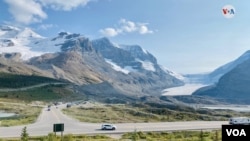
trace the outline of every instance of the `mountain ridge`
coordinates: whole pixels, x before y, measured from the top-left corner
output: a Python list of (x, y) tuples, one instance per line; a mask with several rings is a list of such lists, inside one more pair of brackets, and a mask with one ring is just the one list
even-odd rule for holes
[[(109, 83), (109, 85), (104, 85), (109, 87), (115, 91), (125, 95), (129, 95), (133, 96), (138, 95), (160, 95), (162, 89), (170, 87), (179, 86), (184, 84), (183, 81), (176, 77), (173, 72), (164, 69), (157, 63), (157, 59), (151, 54), (137, 45), (117, 45), (113, 43), (107, 38), (103, 38), (92, 40), (79, 34), (63, 32), (58, 33), (57, 37), (48, 38), (36, 35), (32, 30), (24, 29), (25, 30), (23, 37), (27, 37), (20, 39), (15, 37), (5, 36), (9, 31), (4, 29), (1, 29), (0, 40), (2, 42), (7, 39), (14, 42), (13, 46), (2, 45), (0, 48), (0, 54), (15, 54), (17, 51), (19, 55), (19, 59), (8, 58), (8, 60), (17, 63), (17, 65), (8, 64), (8, 67), (16, 68), (21, 67), (25, 68), (27, 72), (21, 71), (17, 73), (25, 73), (30, 75), (34, 73), (47, 76), (53, 78), (65, 80), (80, 86), (89, 85), (95, 85)], [(15, 34), (23, 33), (21, 29), (18, 30), (12, 27), (8, 30), (10, 31), (15, 30)], [(94, 87), (89, 87), (88, 92), (92, 91), (92, 93), (99, 91)], [(0, 71), (4, 71), (3, 70), (0, 66)], [(29, 35), (31, 32), (33, 36)], [(5, 71), (11, 73), (11, 71)]]
[(217, 69), (213, 72), (210, 74), (214, 77), (211, 78), (215, 78), (221, 75), (218, 79), (218, 82), (217, 82), (210, 86), (201, 88), (192, 94), (194, 95), (203, 96), (207, 96), (223, 100), (228, 102), (231, 103), (249, 104), (250, 102), (250, 97), (249, 93), (250, 89), (249, 90), (250, 76), (250, 50), (244, 53), (239, 57), (235, 60), (228, 63)]

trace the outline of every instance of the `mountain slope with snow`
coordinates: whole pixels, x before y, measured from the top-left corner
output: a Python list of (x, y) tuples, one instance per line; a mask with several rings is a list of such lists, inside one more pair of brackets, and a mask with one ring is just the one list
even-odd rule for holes
[(231, 62), (228, 63), (218, 68), (209, 74), (208, 77), (210, 80), (210, 82), (216, 82), (225, 74), (233, 69), (238, 65), (249, 59), (250, 59), (250, 50), (248, 51), (247, 51), (242, 55), (236, 59)]
[(6, 25), (2, 25), (1, 27), (0, 25), (0, 53), (14, 53), (18, 52), (21, 53), (21, 59), (26, 60), (28, 60), (33, 57), (40, 56), (43, 54), (47, 53), (51, 53), (60, 52), (61, 50), (61, 46), (65, 41), (70, 40), (77, 37), (76, 34), (71, 34), (64, 32), (59, 33), (57, 37), (51, 38), (47, 38), (40, 35), (34, 32), (32, 29), (28, 28), (19, 28), (11, 26)]
[(15, 27), (5, 25), (1, 25), (3, 26), (0, 26), (0, 53), (14, 53), (18, 52), (22, 54), (21, 58), (25, 60), (35, 56), (39, 56), (44, 53), (43, 52), (33, 51), (31, 49), (30, 43), (34, 42), (38, 40), (44, 39), (45, 38), (36, 33), (31, 30), (32, 29), (27, 28), (23, 28), (23, 29)]
[(250, 94), (249, 96), (250, 88), (249, 86), (250, 82), (250, 51), (245, 52), (245, 53), (235, 60), (217, 69), (213, 72), (211, 73), (212, 79), (213, 77), (216, 81), (218, 78), (218, 82), (213, 85), (205, 87), (202, 88), (193, 93), (193, 95), (204, 96), (212, 97), (215, 98), (232, 103), (249, 104), (250, 102)]
[[(34, 67), (42, 72), (50, 73), (50, 77), (66, 80), (78, 85), (94, 85), (91, 88), (92, 93), (98, 92), (97, 85), (102, 84), (108, 84), (114, 91), (125, 94), (132, 95), (160, 95), (162, 90), (166, 88), (184, 85), (183, 81), (176, 77), (176, 75), (171, 71), (164, 69), (157, 63), (157, 59), (147, 51), (137, 45), (118, 45), (113, 43), (107, 38), (102, 38), (90, 41), (87, 37), (85, 37), (79, 34), (63, 32), (59, 33), (56, 37), (50, 38), (40, 36), (28, 28), (17, 28), (9, 26), (1, 26), (0, 39), (0, 53), (20, 53), (21, 55), (20, 65), (26, 65)], [(31, 69), (29, 73), (33, 73)]]

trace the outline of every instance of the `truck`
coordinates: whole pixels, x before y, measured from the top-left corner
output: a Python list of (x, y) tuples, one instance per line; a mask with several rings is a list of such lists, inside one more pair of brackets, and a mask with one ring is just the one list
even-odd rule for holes
[(250, 118), (248, 117), (231, 117), (233, 118), (229, 118), (229, 124), (232, 125), (250, 125)]

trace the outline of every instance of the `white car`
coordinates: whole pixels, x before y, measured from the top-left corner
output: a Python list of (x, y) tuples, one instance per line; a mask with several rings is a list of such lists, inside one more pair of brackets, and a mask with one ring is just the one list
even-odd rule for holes
[(250, 125), (250, 118), (246, 117), (233, 117), (229, 119), (229, 124), (234, 125)]
[(101, 129), (104, 130), (116, 130), (117, 128), (115, 125), (111, 124), (102, 124)]

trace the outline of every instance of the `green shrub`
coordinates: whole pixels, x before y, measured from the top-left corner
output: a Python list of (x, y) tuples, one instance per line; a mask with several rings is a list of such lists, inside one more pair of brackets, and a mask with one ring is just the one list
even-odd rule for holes
[(49, 133), (47, 137), (47, 141), (58, 141), (58, 140), (55, 134), (53, 133)]
[(63, 141), (75, 141), (74, 136), (71, 134), (67, 134), (69, 135), (66, 135), (63, 137)]
[(29, 133), (28, 135), (26, 125), (22, 130), (21, 137), (21, 141), (28, 141), (29, 139)]

